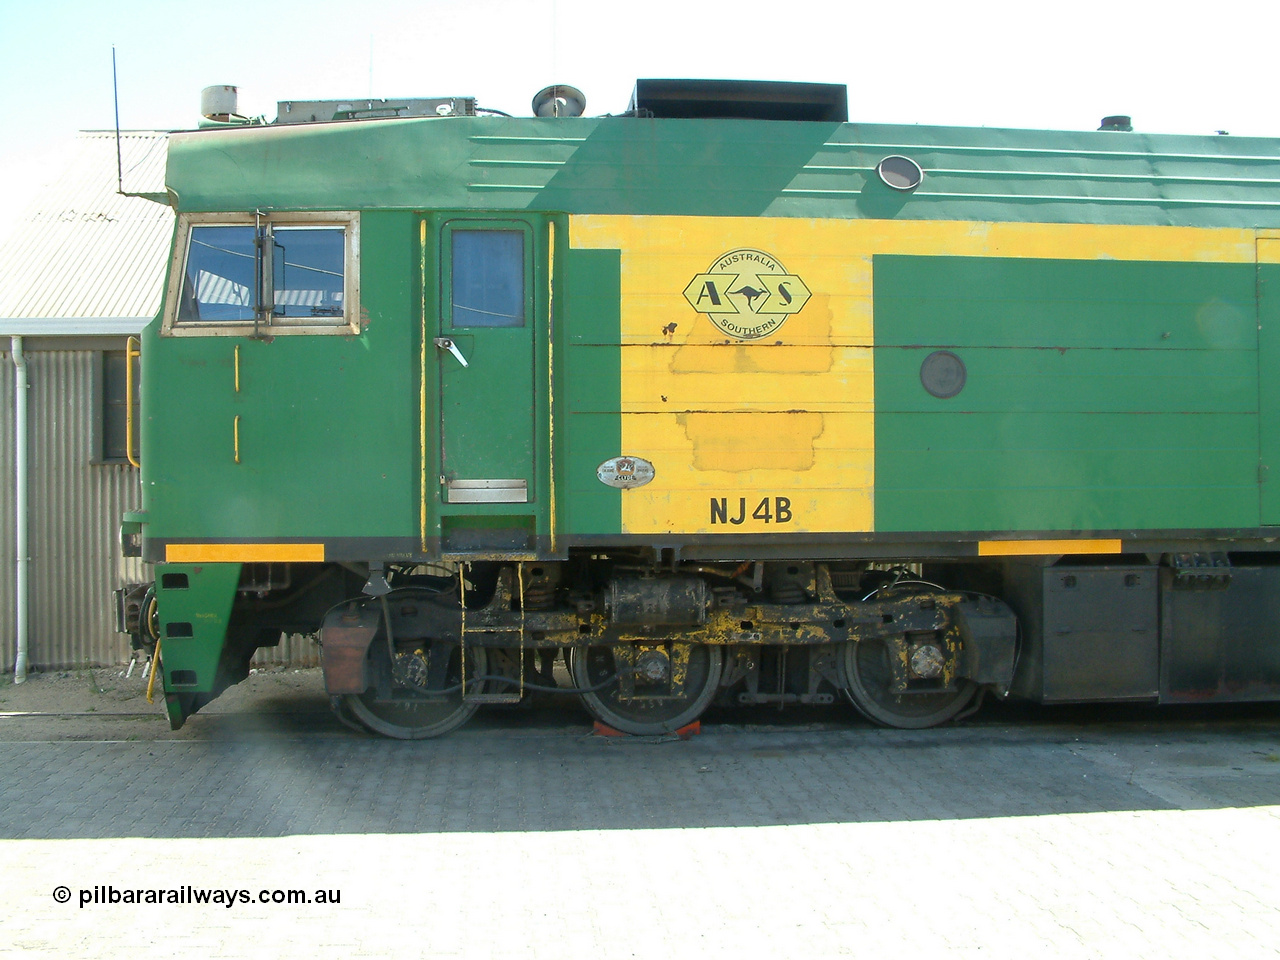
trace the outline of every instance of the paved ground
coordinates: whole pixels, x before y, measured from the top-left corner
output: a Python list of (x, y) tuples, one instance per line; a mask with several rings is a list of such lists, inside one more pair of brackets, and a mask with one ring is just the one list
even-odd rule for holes
[[(702, 735), (686, 742), (598, 739), (573, 708), (496, 712), (440, 741), (400, 743), (360, 736), (331, 720), (314, 672), (259, 675), (172, 735), (158, 713), (145, 711), (122, 678), (69, 676), (50, 683), (71, 693), (0, 688), (0, 957), (156, 956), (775, 957), (1274, 957), (1280, 948), (1280, 711), (985, 711), (965, 725), (920, 734), (873, 729), (840, 709), (779, 719), (770, 712), (712, 716)], [(337, 903), (257, 903), (261, 893), (292, 890), (340, 895)], [(212, 889), (229, 891), (234, 903), (131, 903), (146, 896), (186, 900)]]

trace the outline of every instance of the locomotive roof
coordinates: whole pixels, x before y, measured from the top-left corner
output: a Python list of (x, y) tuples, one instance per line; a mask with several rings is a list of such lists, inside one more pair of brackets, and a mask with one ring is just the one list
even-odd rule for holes
[[(467, 209), (653, 215), (756, 216), (1158, 224), (1280, 228), (1280, 140), (1095, 131), (1084, 132), (719, 119), (445, 117), (243, 127), (173, 134), (165, 183), (179, 212), (255, 210)], [(876, 176), (876, 164), (891, 154), (909, 157), (924, 169), (924, 181), (911, 193), (890, 189)]]

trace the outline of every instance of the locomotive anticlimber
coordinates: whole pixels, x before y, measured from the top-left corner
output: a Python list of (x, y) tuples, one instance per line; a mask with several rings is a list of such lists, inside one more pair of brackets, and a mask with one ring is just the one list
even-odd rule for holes
[(1130, 130), (1055, 132), (848, 124), (842, 89), (650, 80), (626, 116), (481, 116), (470, 99), (432, 100), (434, 116), (318, 114), (307, 122), (225, 124), (170, 136), (167, 187), (178, 218), (164, 309), (142, 336), (141, 447), (144, 510), (125, 519), (123, 542), (154, 566), (154, 580), (121, 591), (121, 620), (140, 646), (157, 645), (169, 717), (175, 726), (246, 674), (253, 653), (288, 632), (318, 635), (327, 689), (342, 719), (392, 737), (442, 735), (484, 706), (551, 691), (575, 695), (601, 723), (634, 734), (674, 732), (715, 703), (823, 704), (845, 696), (874, 723), (919, 728), (963, 716), (987, 694), (1052, 702), (1280, 699), (1280, 491), (1269, 470), (1280, 457), (1280, 159), (1276, 141), (1138, 134)]

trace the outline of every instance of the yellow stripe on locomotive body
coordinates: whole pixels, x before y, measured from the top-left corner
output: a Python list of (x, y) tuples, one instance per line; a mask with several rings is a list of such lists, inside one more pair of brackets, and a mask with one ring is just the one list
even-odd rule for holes
[(621, 451), (654, 463), (654, 481), (622, 493), (622, 529), (626, 534), (861, 533), (875, 529), (875, 405), (873, 257), (877, 255), (999, 257), (1028, 259), (1254, 263), (1257, 233), (1246, 229), (1124, 225), (583, 215), (570, 217), (570, 247), (621, 251)]
[(325, 545), (321, 543), (170, 543), (165, 546), (165, 563), (318, 563), (325, 561)]
[(981, 557), (1012, 557), (1057, 556), (1067, 554), (1121, 554), (1123, 550), (1123, 541), (1114, 538), (1102, 539), (1018, 540), (1014, 539), (979, 541), (977, 547), (977, 555)]

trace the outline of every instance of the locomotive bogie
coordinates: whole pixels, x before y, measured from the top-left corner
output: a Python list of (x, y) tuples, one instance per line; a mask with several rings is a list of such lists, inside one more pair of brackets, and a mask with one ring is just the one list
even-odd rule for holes
[[(712, 705), (825, 705), (842, 696), (873, 722), (900, 727), (930, 726), (958, 716), (980, 692), (1050, 702), (1116, 701), (1187, 702), (1272, 699), (1280, 689), (1280, 628), (1264, 612), (1280, 604), (1280, 567), (1269, 556), (1186, 553), (1116, 564), (1106, 557), (915, 565), (796, 563), (691, 564), (676, 571), (582, 556), (565, 561), (454, 564), (433, 575), (416, 575), (412, 565), (349, 565), (165, 565), (159, 568), (157, 615), (149, 630), (164, 639), (165, 685), (174, 726), (243, 675), (256, 647), (275, 643), (281, 633), (318, 628), (326, 687), (342, 714), (377, 733), (408, 738), (432, 737), (456, 728), (485, 703), (510, 703), (535, 694), (574, 694), (605, 725), (633, 733), (673, 732)], [(921, 570), (957, 586), (922, 579)], [(566, 670), (557, 678), (551, 665), (561, 659)]]
[[(854, 589), (837, 594), (828, 565), (780, 563), (700, 565), (674, 572), (583, 559), (565, 563), (465, 564), (454, 578), (370, 572), (363, 587), (374, 592), (351, 595), (359, 581), (347, 568), (303, 566), (289, 572), (250, 565), (164, 566), (161, 579), (167, 689), (176, 724), (200, 705), (203, 691), (216, 692), (243, 677), (255, 648), (318, 616), (327, 691), (363, 724), (381, 733), (414, 738), (446, 732), (471, 715), (478, 703), (518, 701), (526, 692), (557, 689), (547, 664), (562, 655), (573, 684), (560, 692), (576, 693), (603, 722), (628, 732), (669, 732), (692, 721), (717, 697), (731, 703), (823, 704), (867, 686), (845, 664), (847, 648), (875, 644), (886, 667), (875, 681), (884, 697), (909, 698), (985, 683), (1003, 697), (1011, 684), (1016, 630), (1012, 613), (994, 597), (913, 588), (899, 573), (843, 571), (842, 581)], [(185, 594), (188, 605), (226, 610), (226, 619), (169, 620), (186, 614), (184, 604), (166, 600), (170, 593)], [(266, 576), (288, 586), (264, 591)], [(432, 707), (414, 707), (424, 696)]]

